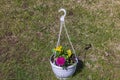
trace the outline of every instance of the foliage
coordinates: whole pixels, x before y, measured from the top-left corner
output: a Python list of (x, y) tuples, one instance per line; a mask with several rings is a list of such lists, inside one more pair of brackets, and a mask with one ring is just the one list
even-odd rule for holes
[(53, 53), (55, 53), (55, 57), (54, 61), (55, 59), (54, 63), (55, 62), (57, 66), (64, 67), (66, 67), (72, 65), (74, 62), (75, 64), (76, 59), (75, 61), (75, 56), (70, 49), (67, 50), (63, 47), (61, 46), (56, 47), (54, 50), (53, 48)]

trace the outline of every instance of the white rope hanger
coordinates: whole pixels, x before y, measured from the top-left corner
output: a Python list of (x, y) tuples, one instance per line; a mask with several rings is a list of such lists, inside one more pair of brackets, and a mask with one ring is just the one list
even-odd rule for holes
[[(64, 27), (66, 34), (72, 49), (74, 54), (75, 54), (75, 58), (76, 57), (76, 53), (71, 41), (71, 40), (68, 33), (67, 29), (65, 25), (65, 20), (64, 22), (66, 14), (66, 10), (62, 8), (62, 9), (59, 10), (59, 12), (63, 11), (64, 13), (65, 14), (60, 17), (60, 29), (58, 37), (58, 40), (56, 46), (57, 48), (60, 44), (60, 40), (61, 34), (63, 27)], [(55, 55), (56, 57), (56, 52)]]

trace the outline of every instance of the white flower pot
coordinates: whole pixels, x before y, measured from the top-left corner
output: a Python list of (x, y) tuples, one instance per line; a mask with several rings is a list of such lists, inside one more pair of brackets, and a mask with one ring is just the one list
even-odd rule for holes
[(66, 78), (67, 78), (73, 75), (76, 69), (77, 63), (78, 63), (78, 59), (76, 57), (76, 62), (72, 65), (69, 66), (65, 69), (62, 68), (64, 67), (60, 67), (54, 64), (51, 60), (52, 56), (51, 55), (50, 62), (50, 63), (52, 67), (52, 69), (57, 78), (63, 78), (61, 79)]

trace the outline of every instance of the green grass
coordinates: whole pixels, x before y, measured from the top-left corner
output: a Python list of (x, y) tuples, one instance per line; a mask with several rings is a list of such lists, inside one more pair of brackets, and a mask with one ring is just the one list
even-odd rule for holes
[[(120, 5), (119, 7), (120, 1), (118, 0), (64, 0), (1, 0), (0, 3), (0, 80), (57, 80), (51, 69), (50, 63), (49, 62), (49, 58), (52, 53), (51, 49), (55, 47), (57, 41), (57, 37), (59, 30), (59, 19), (62, 14), (57, 12), (61, 7), (65, 8), (67, 11), (66, 21), (66, 25), (79, 59), (83, 60), (83, 67), (76, 72), (74, 76), (70, 77), (69, 80), (120, 80), (120, 64), (119, 66), (120, 60), (120, 27)], [(61, 41), (62, 45), (69, 45), (68, 41), (63, 30)], [(92, 45), (89, 49), (86, 48)]]

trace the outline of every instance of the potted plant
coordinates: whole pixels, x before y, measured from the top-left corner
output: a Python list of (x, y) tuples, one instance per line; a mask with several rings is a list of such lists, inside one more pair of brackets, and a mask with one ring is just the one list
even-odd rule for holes
[(75, 55), (75, 53), (74, 55), (70, 49), (66, 49), (65, 47), (59, 46), (55, 48), (54, 47), (53, 52), (57, 54), (56, 55), (52, 55), (50, 58), (50, 63), (52, 67), (53, 72), (54, 72), (58, 79), (59, 78), (69, 78), (67, 77), (72, 76), (76, 69), (76, 66), (78, 61)]
[[(50, 58), (50, 63), (52, 67), (52, 69), (57, 78), (58, 78), (62, 79), (67, 78), (73, 75), (76, 69), (76, 68), (78, 61), (77, 56), (76, 58), (76, 53), (73, 46), (67, 31), (66, 26), (65, 28), (64, 18), (66, 14), (66, 13), (65, 9), (61, 9), (59, 10), (64, 12), (64, 14), (60, 19), (61, 23), (59, 35), (56, 47), (52, 50), (53, 53), (51, 57)], [(66, 34), (72, 49), (72, 52), (71, 50), (66, 48), (65, 46), (61, 46), (60, 43), (60, 37), (62, 30), (63, 25), (66, 32)]]

